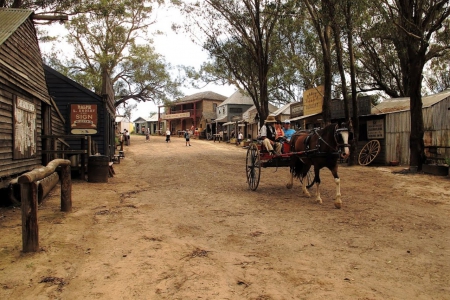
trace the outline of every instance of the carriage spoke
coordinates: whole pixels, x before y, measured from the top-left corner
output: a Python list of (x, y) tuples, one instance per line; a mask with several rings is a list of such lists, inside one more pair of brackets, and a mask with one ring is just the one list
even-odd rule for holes
[(247, 183), (248, 183), (250, 189), (252, 190), (256, 190), (259, 184), (261, 166), (260, 165), (259, 153), (258, 149), (255, 144), (252, 144), (247, 151), (246, 164)]

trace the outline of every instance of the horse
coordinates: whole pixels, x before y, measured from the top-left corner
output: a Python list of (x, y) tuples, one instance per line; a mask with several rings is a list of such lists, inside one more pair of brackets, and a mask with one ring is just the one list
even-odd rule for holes
[(339, 157), (346, 158), (349, 156), (349, 145), (348, 143), (350, 135), (348, 128), (339, 128), (338, 124), (333, 123), (321, 129), (314, 129), (310, 131), (297, 131), (292, 137), (290, 143), (291, 150), (293, 154), (291, 155), (290, 174), (289, 182), (285, 185), (290, 190), (293, 185), (293, 177), (301, 178), (303, 194), (309, 197), (311, 196), (306, 187), (307, 180), (302, 180), (307, 174), (312, 164), (315, 172), (314, 182), (316, 186), (316, 202), (322, 204), (319, 187), (321, 183), (319, 173), (323, 167), (327, 167), (331, 172), (334, 178), (336, 185), (336, 196), (334, 204), (336, 208), (341, 209), (342, 203), (340, 189), (340, 179), (338, 175), (338, 161)]

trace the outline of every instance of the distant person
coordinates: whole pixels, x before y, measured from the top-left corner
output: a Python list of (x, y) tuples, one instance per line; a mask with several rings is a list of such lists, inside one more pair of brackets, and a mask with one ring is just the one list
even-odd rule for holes
[(170, 138), (171, 132), (168, 128), (166, 131), (166, 143), (170, 142)]
[(186, 146), (189, 146), (187, 145), (191, 146), (190, 141), (190, 133), (187, 129), (184, 134), (184, 135), (186, 142)]
[(130, 143), (130, 134), (128, 130), (126, 130), (126, 134), (127, 144), (129, 147)]
[(190, 133), (191, 135), (195, 133), (195, 128), (193, 124), (192, 125), (190, 129)]
[(123, 138), (126, 146), (130, 145), (129, 144), (129, 139), (128, 130), (126, 129), (124, 129), (123, 134)]
[(147, 128), (145, 132), (146, 138), (145, 142), (149, 142), (150, 138), (150, 128)]
[(242, 143), (243, 138), (243, 134), (239, 131), (238, 135), (237, 144), (238, 145), (240, 145), (241, 141)]

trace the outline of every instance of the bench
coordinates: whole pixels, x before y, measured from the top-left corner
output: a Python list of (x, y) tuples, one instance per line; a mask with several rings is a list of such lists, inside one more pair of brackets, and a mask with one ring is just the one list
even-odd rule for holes
[[(437, 164), (442, 163), (442, 164), (446, 163), (446, 157), (444, 156), (445, 154), (446, 149), (450, 147), (442, 146), (425, 146), (424, 148), (429, 150), (425, 152), (426, 156), (427, 163), (433, 163)], [(444, 149), (444, 155), (441, 155), (438, 150), (439, 149)]]
[(119, 164), (120, 164), (120, 160), (121, 156), (118, 154), (114, 154), (113, 158), (113, 162)]

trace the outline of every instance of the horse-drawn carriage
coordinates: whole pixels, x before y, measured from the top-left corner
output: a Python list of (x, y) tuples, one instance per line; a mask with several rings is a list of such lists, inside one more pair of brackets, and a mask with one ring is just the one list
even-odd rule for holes
[[(255, 191), (259, 185), (261, 168), (274, 167), (290, 167), (291, 178), (286, 186), (288, 189), (292, 188), (293, 182), (293, 177), (299, 178), (302, 185), (302, 192), (308, 196), (310, 195), (307, 189), (311, 187), (316, 183), (317, 188), (316, 197), (317, 202), (322, 203), (320, 196), (319, 187), (320, 181), (319, 172), (321, 168), (326, 167), (333, 173), (337, 187), (335, 206), (341, 208), (340, 181), (337, 173), (338, 169), (338, 159), (343, 156), (348, 158), (349, 152), (349, 140), (350, 134), (348, 128), (341, 128), (336, 124), (331, 124), (322, 129), (318, 128), (307, 131), (297, 131), (292, 137), (290, 142), (285, 142), (282, 146), (282, 154), (272, 154), (264, 148), (263, 143), (259, 141), (250, 145), (247, 151), (246, 162), (246, 170), (247, 182), (251, 190)], [(311, 166), (315, 167), (311, 171)]]

